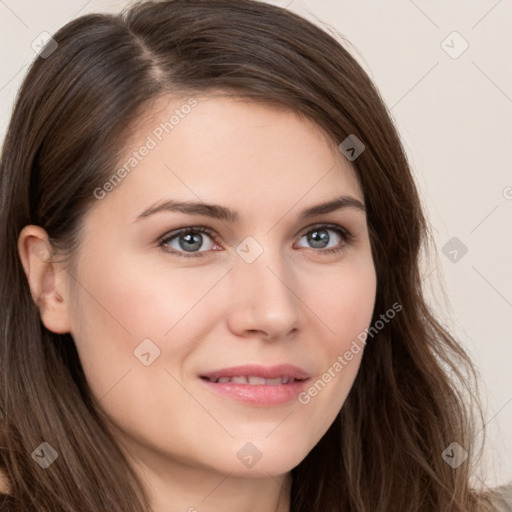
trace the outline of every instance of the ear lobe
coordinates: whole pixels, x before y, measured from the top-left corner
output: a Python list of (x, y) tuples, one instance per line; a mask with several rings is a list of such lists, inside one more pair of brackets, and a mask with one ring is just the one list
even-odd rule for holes
[(67, 333), (71, 331), (71, 325), (66, 294), (66, 274), (64, 269), (53, 260), (53, 251), (46, 232), (43, 228), (33, 225), (23, 227), (18, 239), (18, 251), (26, 275), (33, 299), (39, 309), (42, 321), (46, 328), (55, 333)]

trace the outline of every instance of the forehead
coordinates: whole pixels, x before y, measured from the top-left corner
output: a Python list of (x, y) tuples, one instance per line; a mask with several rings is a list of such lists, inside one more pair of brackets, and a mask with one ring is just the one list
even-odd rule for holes
[(158, 99), (139, 118), (131, 130), (125, 151), (118, 162), (118, 168), (126, 171), (101, 203), (116, 203), (116, 209), (131, 217), (134, 211), (167, 196), (187, 200), (212, 202), (229, 205), (241, 212), (263, 215), (263, 209), (270, 214), (269, 205), (274, 204), (291, 207), (300, 201), (303, 207), (343, 194), (350, 194), (362, 200), (362, 193), (353, 169), (324, 131), (314, 122), (280, 105), (252, 101), (243, 98), (218, 94), (212, 95), (176, 98), (169, 96)]

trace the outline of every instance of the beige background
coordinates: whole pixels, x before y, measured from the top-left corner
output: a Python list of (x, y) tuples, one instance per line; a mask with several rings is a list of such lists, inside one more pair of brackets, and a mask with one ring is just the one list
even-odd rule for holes
[[(510, 269), (512, 259), (512, 0), (445, 1), (405, 0), (388, 1), (320, 0), (276, 0), (272, 2), (307, 16), (316, 23), (328, 22), (351, 42), (353, 52), (377, 85), (395, 120), (406, 146), (436, 238), (437, 257), (424, 264), (424, 281), (432, 290), (429, 296), (444, 322), (448, 324), (472, 356), (480, 372), (488, 429), (488, 444), (480, 477), (492, 486), (512, 480), (512, 276)], [(127, 5), (126, 1), (91, 0), (49, 0), (42, 2), (23, 0), (0, 0), (1, 63), (0, 82), (0, 141), (4, 135), (17, 90), (34, 54), (30, 44), (44, 30), (51, 34), (72, 18), (93, 11), (112, 11)], [(454, 236), (469, 249), (463, 257), (448, 244), (444, 254), (442, 249)], [(439, 278), (444, 278), (449, 303), (445, 304), (438, 286)], [(459, 55), (467, 43), (469, 48)]]

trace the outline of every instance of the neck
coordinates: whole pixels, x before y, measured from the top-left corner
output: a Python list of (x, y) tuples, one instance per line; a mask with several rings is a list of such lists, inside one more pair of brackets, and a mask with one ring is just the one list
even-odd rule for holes
[(133, 467), (144, 483), (150, 500), (152, 512), (217, 512), (221, 510), (225, 512), (290, 512), (291, 473), (253, 477), (236, 475), (232, 472), (227, 474), (219, 472), (211, 468), (186, 465), (168, 461), (156, 460), (149, 461), (146, 457), (143, 462), (140, 458), (133, 461)]

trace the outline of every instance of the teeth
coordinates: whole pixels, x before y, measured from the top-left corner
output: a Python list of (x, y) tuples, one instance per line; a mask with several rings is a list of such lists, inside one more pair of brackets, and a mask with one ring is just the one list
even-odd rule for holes
[(236, 377), (231, 377), (231, 381), (232, 383), (236, 383), (247, 384), (248, 382), (247, 378), (244, 376), (238, 376)]
[(262, 377), (250, 376), (247, 379), (248, 383), (252, 385), (265, 385), (266, 381), (266, 379)]
[(269, 379), (264, 378), (260, 376), (237, 376), (235, 377), (222, 377), (215, 379), (209, 379), (210, 381), (218, 383), (228, 383), (228, 382), (240, 384), (259, 385), (279, 385), (286, 384), (293, 381), (294, 379), (290, 377), (280, 377)]
[(284, 381), (283, 383), (284, 378), (278, 377), (279, 378), (268, 379), (264, 379), (268, 385), (280, 385), (284, 383)]

